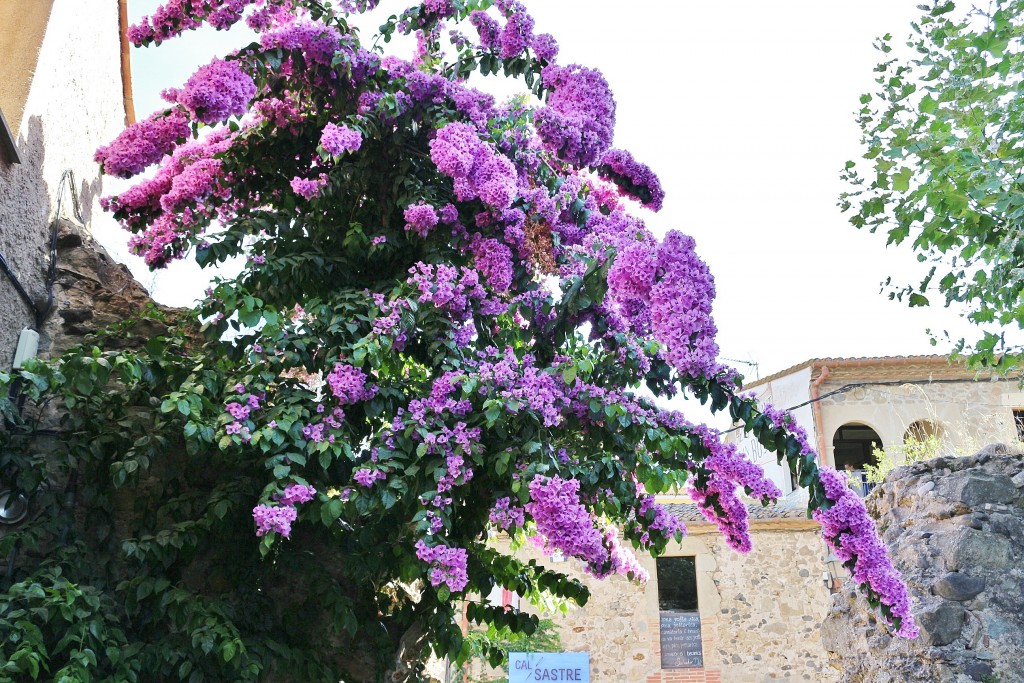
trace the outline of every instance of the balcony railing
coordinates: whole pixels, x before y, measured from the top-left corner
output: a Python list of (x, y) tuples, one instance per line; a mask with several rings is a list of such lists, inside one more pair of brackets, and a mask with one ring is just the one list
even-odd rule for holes
[(865, 496), (874, 488), (875, 484), (868, 481), (866, 471), (858, 469), (845, 470), (848, 480), (848, 485), (861, 496)]

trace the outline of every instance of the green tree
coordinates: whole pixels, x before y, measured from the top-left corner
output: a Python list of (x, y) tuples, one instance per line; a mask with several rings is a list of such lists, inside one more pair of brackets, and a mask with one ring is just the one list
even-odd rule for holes
[(839, 200), (854, 226), (887, 233), (889, 245), (910, 241), (919, 261), (931, 264), (921, 282), (908, 284), (886, 280), (889, 296), (915, 307), (939, 303), (962, 308), (970, 321), (981, 327), (978, 340), (960, 340), (956, 350), (966, 352), (975, 364), (1007, 371), (1020, 363), (1024, 353), (1019, 332), (1024, 324), (1024, 251), (1022, 174), (1024, 170), (1024, 100), (1018, 95), (1024, 71), (1024, 4), (1016, 0), (996, 0), (980, 5), (936, 0), (913, 25), (907, 53), (894, 48), (890, 34), (876, 43), (886, 59), (876, 67), (878, 91), (862, 96), (858, 122), (863, 132), (864, 162), (847, 162), (843, 177), (851, 186)]
[[(691, 238), (675, 231), (657, 239), (638, 214), (660, 208), (664, 193), (653, 171), (611, 144), (616, 103), (600, 72), (558, 62), (555, 39), (533, 33), (533, 20), (515, 0), (428, 0), (386, 20), (373, 40), (364, 43), (348, 19), (376, 2), (346, 0), (333, 9), (314, 0), (187, 0), (170, 2), (129, 32), (136, 44), (156, 44), (205, 22), (222, 29), (245, 17), (260, 39), (201, 68), (179, 89), (166, 90), (167, 105), (96, 152), (105, 174), (129, 177), (158, 168), (104, 204), (133, 236), (129, 244), (155, 268), (190, 253), (204, 266), (244, 256), (242, 273), (216, 282), (197, 310), (152, 339), (133, 339), (129, 323), (57, 358), (0, 378), (0, 476), (32, 499), (33, 516), (0, 541), (9, 569), (0, 599), (0, 681), (326, 681), (415, 680), (429, 653), (462, 662), (475, 651), (458, 626), (457, 614), (499, 636), (476, 649), (499, 663), (511, 633), (536, 633), (538, 616), (481, 602), (498, 585), (529, 599), (551, 596), (584, 604), (586, 585), (559, 572), (496, 550), (486, 539), (497, 528), (580, 561), (592, 575), (644, 578), (632, 550), (658, 554), (684, 530), (653, 496), (685, 485), (735, 549), (750, 549), (745, 493), (767, 503), (781, 492), (717, 433), (651, 401), (685, 391), (741, 423), (810, 490), (809, 507), (873, 604), (902, 636), (916, 633), (909, 602), (865, 511), (835, 472), (821, 471), (806, 436), (787, 415), (738, 393), (739, 375), (718, 361), (711, 307), (715, 285)], [(520, 78), (531, 94), (500, 104), (465, 82), (474, 72)], [(417, 35), (411, 60), (381, 54), (396, 31)]]

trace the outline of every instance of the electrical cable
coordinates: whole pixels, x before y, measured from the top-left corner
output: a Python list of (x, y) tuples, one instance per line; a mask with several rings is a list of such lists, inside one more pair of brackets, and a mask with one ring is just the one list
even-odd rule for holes
[(58, 236), (60, 219), (62, 214), (64, 195), (70, 181), (70, 193), (74, 218), (80, 223), (84, 223), (78, 198), (74, 192), (75, 182), (74, 172), (67, 168), (62, 174), (58, 187), (55, 211), (51, 224), (49, 247), (49, 266), (43, 283), (46, 293), (46, 303), (40, 308), (26, 290), (2, 253), (0, 253), (0, 267), (19, 295), (32, 312), (34, 325), (32, 329), (38, 332), (53, 308), (53, 287), (56, 281)]

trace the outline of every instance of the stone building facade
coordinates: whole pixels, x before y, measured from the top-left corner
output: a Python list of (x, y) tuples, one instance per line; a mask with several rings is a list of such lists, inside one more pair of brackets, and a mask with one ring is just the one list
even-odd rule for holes
[[(903, 444), (908, 436), (939, 436), (944, 454), (969, 454), (988, 443), (1013, 443), (1024, 435), (1024, 396), (1016, 378), (991, 380), (943, 356), (927, 356), (814, 359), (745, 385), (744, 389), (754, 392), (760, 402), (791, 409), (794, 418), (807, 432), (826, 466), (862, 468), (864, 464), (873, 464), (872, 445), (886, 450)], [(753, 438), (736, 433), (732, 437), (751, 460), (760, 463), (785, 492), (793, 489), (788, 474)]]
[(821, 625), (831, 603), (825, 549), (818, 524), (806, 518), (806, 498), (797, 494), (768, 507), (753, 504), (750, 509), (753, 550), (744, 556), (727, 547), (717, 528), (703, 520), (695, 506), (686, 502), (668, 503), (669, 509), (686, 523), (689, 531), (681, 543), (671, 544), (665, 557), (694, 557), (702, 666), (663, 666), (662, 632), (657, 560), (641, 556), (639, 561), (651, 575), (647, 583), (639, 586), (618, 575), (599, 581), (584, 573), (575, 561), (553, 563), (534, 548), (524, 548), (520, 552), (586, 583), (593, 594), (585, 606), (556, 617), (563, 650), (590, 653), (592, 683), (767, 683), (777, 681), (828, 683), (838, 680), (821, 642)]
[(20, 334), (24, 328), (38, 328), (40, 355), (49, 355), (52, 339), (46, 320), (60, 329), (62, 312), (70, 306), (50, 285), (50, 281), (65, 276), (58, 261), (51, 272), (56, 233), (62, 216), (66, 223), (77, 223), (79, 232), (92, 233), (101, 225), (113, 234), (113, 220), (101, 211), (98, 198), (111, 192), (92, 157), (96, 148), (112, 139), (133, 119), (126, 39), (126, 0), (0, 0), (0, 131), (0, 237), (0, 255), (24, 292), (24, 297), (8, 275), (0, 269), (0, 371), (10, 370)]

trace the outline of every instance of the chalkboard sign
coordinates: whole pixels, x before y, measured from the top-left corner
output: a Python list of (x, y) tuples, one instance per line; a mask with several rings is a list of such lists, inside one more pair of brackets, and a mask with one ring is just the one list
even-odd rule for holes
[(699, 612), (693, 611), (660, 611), (660, 622), (661, 665), (662, 669), (700, 667), (704, 667)]

